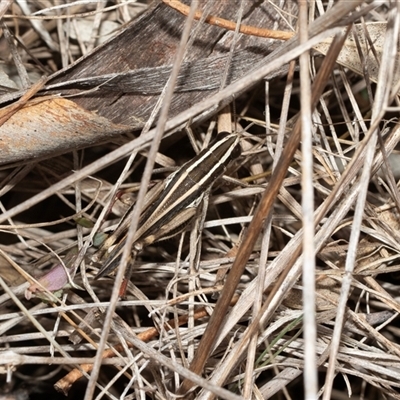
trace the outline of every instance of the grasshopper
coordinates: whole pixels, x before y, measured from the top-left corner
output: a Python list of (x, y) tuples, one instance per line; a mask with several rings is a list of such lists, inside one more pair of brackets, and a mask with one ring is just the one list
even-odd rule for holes
[[(137, 255), (144, 247), (156, 242), (170, 238), (183, 231), (191, 219), (195, 216), (197, 207), (201, 202), (205, 193), (209, 190), (215, 181), (224, 174), (230, 162), (241, 154), (238, 135), (225, 132), (219, 134), (214, 142), (192, 159), (184, 164), (176, 171), (167, 177), (162, 184), (150, 197), (141, 213), (138, 228), (135, 234), (130, 263), (132, 264)], [(100, 247), (93, 257), (94, 261), (106, 260), (96, 276), (98, 278), (112, 273), (118, 266), (122, 255), (133, 210), (132, 205), (123, 217), (115, 230)]]

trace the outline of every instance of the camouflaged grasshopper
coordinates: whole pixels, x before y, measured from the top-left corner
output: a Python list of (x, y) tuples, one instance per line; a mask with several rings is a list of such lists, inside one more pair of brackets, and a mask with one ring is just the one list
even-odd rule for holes
[[(202, 200), (204, 195), (211, 187), (216, 180), (224, 174), (230, 162), (240, 155), (239, 137), (235, 134), (224, 133), (219, 134), (214, 142), (192, 159), (184, 164), (175, 172), (168, 176), (160, 187), (151, 196), (147, 202), (141, 214), (138, 227), (135, 236), (130, 263), (132, 264), (138, 252), (145, 247), (155, 242), (170, 238), (182, 232), (196, 213), (196, 209)], [(115, 230), (100, 247), (93, 257), (93, 261), (105, 262), (96, 276), (97, 278), (110, 274), (118, 267), (122, 254), (133, 210), (133, 205), (126, 213)]]

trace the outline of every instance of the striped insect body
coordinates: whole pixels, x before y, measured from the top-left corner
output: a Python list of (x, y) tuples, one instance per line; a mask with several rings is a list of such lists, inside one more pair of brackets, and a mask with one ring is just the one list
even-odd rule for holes
[[(153, 196), (152, 201), (147, 204), (141, 214), (132, 249), (132, 259), (134, 259), (137, 253), (144, 247), (158, 241), (170, 238), (183, 231), (187, 225), (196, 214), (196, 209), (204, 197), (204, 193), (208, 191), (216, 180), (225, 173), (229, 163), (240, 155), (239, 137), (234, 134), (223, 133), (218, 135), (217, 139), (191, 160), (187, 162), (165, 179), (158, 192)], [(112, 235), (105, 242), (95, 255), (96, 259), (106, 258), (96, 278), (109, 274), (118, 266), (124, 247), (133, 209), (132, 205)]]

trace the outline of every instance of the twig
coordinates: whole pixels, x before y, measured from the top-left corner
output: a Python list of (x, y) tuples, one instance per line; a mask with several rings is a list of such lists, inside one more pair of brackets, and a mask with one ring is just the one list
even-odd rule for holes
[[(289, 32), (265, 29), (247, 25), (241, 24), (239, 28), (239, 32), (249, 35), (267, 38), (282, 40), (288, 40), (294, 36), (294, 32)], [(211, 15), (208, 15), (204, 21), (209, 24), (217, 26), (228, 30), (235, 31), (237, 25), (235, 22)], [(186, 16), (188, 15), (190, 7), (181, 3), (180, 1), (174, 0), (162, 0), (165, 4)], [(201, 11), (196, 11), (194, 19), (196, 20), (200, 20), (203, 14)]]
[(42, 77), (44, 78), (40, 79), (28, 89), (26, 91), (21, 97), (18, 101), (7, 107), (2, 108), (0, 111), (0, 126), (4, 124), (8, 119), (20, 109), (25, 106), (29, 99), (30, 99), (42, 89), (47, 81), (47, 77)]

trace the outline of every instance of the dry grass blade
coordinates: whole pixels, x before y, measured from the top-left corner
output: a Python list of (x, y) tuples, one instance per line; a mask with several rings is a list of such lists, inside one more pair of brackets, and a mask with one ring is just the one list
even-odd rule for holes
[[(304, 353), (304, 376), (305, 398), (312, 399), (317, 398), (318, 384), (316, 354), (317, 324), (315, 316), (316, 312), (315, 277), (316, 265), (314, 240), (309, 239), (315, 237), (314, 204), (314, 187), (313, 183), (314, 171), (312, 153), (312, 125), (312, 114), (314, 110), (312, 99), (312, 89), (310, 79), (310, 52), (305, 52), (299, 57), (301, 93), (301, 149), (303, 156), (301, 168), (302, 168), (302, 199), (303, 241), (303, 270), (302, 275), (304, 324), (303, 322), (304, 336), (309, 339), (305, 342)], [(299, 6), (299, 36), (300, 44), (308, 40), (308, 17), (309, 13), (306, 1), (300, 1)], [(335, 51), (333, 47), (328, 50), (328, 54)]]

